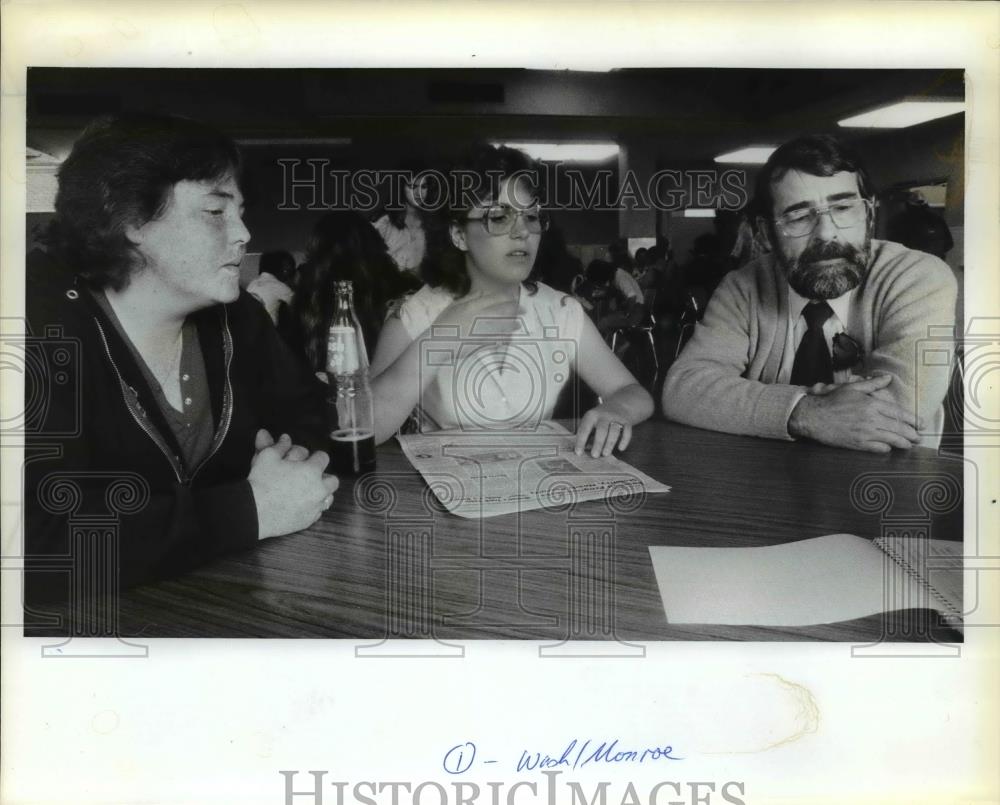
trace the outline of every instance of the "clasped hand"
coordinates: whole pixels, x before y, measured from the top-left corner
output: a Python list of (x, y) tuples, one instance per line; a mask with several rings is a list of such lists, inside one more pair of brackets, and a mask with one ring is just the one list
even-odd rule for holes
[(288, 434), (282, 434), (276, 443), (266, 430), (260, 429), (255, 438), (255, 453), (248, 478), (253, 493), (257, 511), (259, 539), (283, 535), (306, 528), (314, 523), (333, 502), (333, 494), (339, 485), (337, 477), (323, 473), (330, 459), (324, 451), (309, 452), (307, 448), (293, 444)]
[(884, 374), (840, 384), (817, 384), (807, 389), (807, 396), (801, 399), (793, 411), (788, 426), (791, 435), (809, 438), (825, 444), (859, 450), (886, 453), (893, 448), (908, 449), (919, 443), (921, 437), (915, 428), (920, 426), (913, 414), (897, 403), (887, 390), (893, 379), (892, 375)]

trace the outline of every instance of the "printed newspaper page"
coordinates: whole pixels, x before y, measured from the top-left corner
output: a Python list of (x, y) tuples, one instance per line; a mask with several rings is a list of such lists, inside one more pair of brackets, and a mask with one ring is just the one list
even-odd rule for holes
[(670, 491), (669, 487), (614, 457), (593, 458), (587, 453), (579, 456), (574, 452), (575, 436), (557, 422), (544, 422), (522, 434), (478, 432), (448, 430), (416, 435), (401, 435), (397, 437), (406, 456), (428, 484), (438, 500), (448, 511), (465, 518), (482, 518), (548, 507), (557, 507), (583, 501)]

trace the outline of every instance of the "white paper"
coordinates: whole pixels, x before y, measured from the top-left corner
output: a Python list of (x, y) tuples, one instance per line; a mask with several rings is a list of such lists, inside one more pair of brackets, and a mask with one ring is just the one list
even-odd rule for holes
[[(847, 621), (901, 608), (940, 608), (941, 604), (908, 572), (868, 540), (849, 534), (837, 534), (771, 546), (739, 548), (650, 546), (649, 550), (667, 619), (673, 624), (716, 624), (762, 626), (803, 626)], [(960, 551), (960, 544), (954, 544), (952, 553)]]
[(584, 501), (670, 491), (668, 487), (613, 456), (593, 458), (588, 452), (579, 456), (574, 452), (576, 437), (558, 422), (542, 422), (523, 433), (492, 434), (478, 431), (446, 430), (424, 434), (402, 435), (397, 437), (406, 456), (428, 484), (439, 501), (452, 513), (467, 518), (483, 518)]

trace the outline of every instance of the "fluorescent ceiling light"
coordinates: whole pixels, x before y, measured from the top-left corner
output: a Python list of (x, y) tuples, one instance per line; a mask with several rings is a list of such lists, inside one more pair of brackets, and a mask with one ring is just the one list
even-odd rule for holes
[(320, 137), (274, 137), (270, 138), (237, 138), (236, 143), (242, 146), (270, 146), (274, 145), (287, 146), (303, 145), (348, 146), (352, 144), (352, 138)]
[(716, 212), (714, 208), (688, 208), (683, 210), (683, 217), (688, 218), (716, 218)]
[(539, 142), (498, 142), (493, 145), (504, 145), (526, 152), (532, 159), (552, 161), (602, 162), (617, 156), (621, 150), (616, 143), (600, 142), (577, 142), (573, 143)]
[(61, 164), (61, 160), (57, 157), (44, 151), (27, 146), (26, 149), (26, 164), (34, 166), (41, 165), (57, 165)]
[(964, 112), (964, 102), (938, 101), (904, 101), (880, 108), (852, 117), (838, 121), (838, 125), (842, 127), (885, 128), (900, 128), (912, 126), (932, 120)]
[(740, 149), (715, 156), (714, 161), (720, 163), (764, 164), (770, 156), (776, 150), (776, 146), (754, 146)]

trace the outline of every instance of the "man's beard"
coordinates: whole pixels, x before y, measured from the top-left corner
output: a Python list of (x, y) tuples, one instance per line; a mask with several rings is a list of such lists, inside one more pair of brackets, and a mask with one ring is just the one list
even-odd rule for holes
[[(841, 242), (820, 241), (810, 244), (797, 259), (789, 260), (778, 248), (777, 253), (790, 285), (801, 297), (814, 300), (834, 299), (857, 287), (867, 273), (871, 239), (869, 233), (862, 248)], [(818, 265), (821, 261), (839, 260), (832, 265)]]

